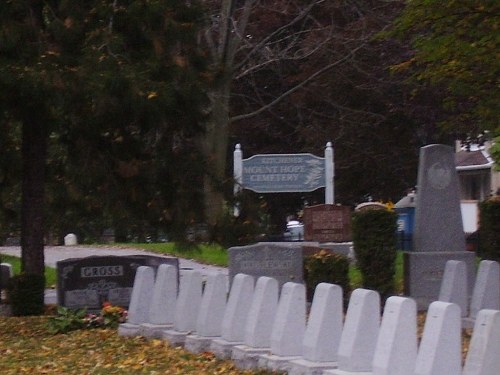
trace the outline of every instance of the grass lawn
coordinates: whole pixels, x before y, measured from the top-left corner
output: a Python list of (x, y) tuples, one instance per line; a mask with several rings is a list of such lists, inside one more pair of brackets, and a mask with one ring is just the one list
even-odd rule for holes
[[(135, 244), (127, 243), (114, 244), (114, 246), (130, 248), (138, 248), (153, 252), (160, 254), (170, 255), (194, 260), (203, 263), (227, 267), (228, 263), (228, 258), (227, 251), (222, 247), (218, 245), (204, 244), (193, 246), (181, 246), (175, 243), (139, 243)], [(403, 253), (399, 251), (397, 257), (396, 263), (395, 288), (396, 292), (400, 293), (403, 289)], [(350, 266), (349, 275), (352, 289), (361, 287), (362, 283), (361, 272), (354, 266)], [(56, 270), (50, 267), (46, 267), (45, 275), (46, 277), (46, 287), (50, 288), (55, 286), (57, 282)], [(20, 273), (20, 259), (13, 256), (1, 255), (1, 261), (12, 264), (15, 274)]]
[[(21, 269), (21, 261), (18, 257), (0, 254), (1, 262), (11, 264), (13, 268), (14, 274), (19, 274)], [(57, 282), (57, 278), (56, 269), (49, 267), (45, 267), (45, 275), (46, 281), (45, 283), (47, 288), (55, 287)]]
[[(162, 254), (167, 254), (184, 258), (193, 259), (200, 262), (210, 264), (221, 266), (228, 266), (228, 258), (227, 251), (223, 248), (217, 245), (201, 245), (189, 247), (180, 247), (174, 243), (139, 243), (137, 244), (118, 244), (124, 247), (135, 247)], [(395, 287), (395, 291), (400, 294), (403, 290), (403, 252), (398, 250), (396, 262)], [(355, 266), (351, 266), (349, 270), (349, 276), (352, 289), (358, 288), (362, 286), (362, 277), (360, 272)]]

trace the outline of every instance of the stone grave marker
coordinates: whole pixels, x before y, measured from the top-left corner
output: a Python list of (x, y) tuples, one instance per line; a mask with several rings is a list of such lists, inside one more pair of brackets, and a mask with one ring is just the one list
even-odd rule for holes
[[(413, 237), (414, 251), (405, 252), (404, 259), (405, 285), (405, 294), (415, 299), (420, 310), (426, 309), (431, 302), (437, 300), (446, 263), (449, 259), (466, 262), (468, 279), (472, 281), (474, 274), (474, 263), (475, 253), (465, 251), (465, 238), (460, 207), (458, 177), (455, 169), (453, 148), (445, 145), (429, 145), (421, 148), (418, 173), (418, 185), (415, 216), (414, 239)], [(468, 294), (472, 293), (472, 287)]]
[(330, 242), (347, 242), (352, 240), (351, 208), (347, 206), (328, 204), (323, 204), (304, 208), (304, 239), (307, 241)]
[(83, 258), (72, 258), (57, 262), (57, 287), (58, 305), (70, 308), (85, 308), (91, 311), (100, 310), (103, 302), (107, 301), (114, 305), (129, 308), (136, 270), (141, 266), (149, 266), (156, 270), (160, 264), (169, 264), (175, 266), (178, 274), (179, 264), (178, 258), (141, 255), (135, 256), (94, 256)]
[(136, 272), (128, 313), (127, 322), (119, 325), (118, 334), (121, 336), (133, 336), (140, 335), (142, 330), (140, 325), (147, 322), (152, 299), (155, 280), (154, 271), (151, 267), (144, 266), (140, 266)]
[(241, 273), (247, 274), (257, 278), (263, 276), (271, 277), (277, 280), (280, 289), (283, 284), (290, 281), (299, 283), (303, 283), (303, 265), (302, 244), (284, 244), (268, 242), (262, 242), (252, 245), (228, 248), (229, 260), (229, 279), (232, 280), (236, 274)]
[(497, 375), (500, 369), (500, 315), (500, 311), (496, 310), (484, 309), (478, 313), (473, 332), (462, 375)]
[(442, 282), (438, 299), (440, 301), (454, 303), (458, 305), (461, 309), (461, 314), (464, 319), (468, 314), (468, 283), (465, 262), (461, 261), (449, 260), (446, 264)]
[(462, 348), (461, 339), (461, 315), (460, 308), (456, 304), (438, 301), (435, 301), (430, 304), (426, 318), (424, 329), (417, 356), (414, 375), (460, 375), (462, 370), (461, 365), (462, 360), (461, 355)]
[(14, 275), (13, 269), (11, 264), (7, 263), (0, 263), (0, 290), (2, 289), (6, 289), (7, 285), (9, 281)]

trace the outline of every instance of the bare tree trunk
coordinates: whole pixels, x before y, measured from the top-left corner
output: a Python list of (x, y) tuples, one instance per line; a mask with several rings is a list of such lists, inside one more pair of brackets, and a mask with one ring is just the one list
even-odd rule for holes
[(42, 117), (38, 117), (34, 110), (29, 113), (24, 113), (22, 136), (22, 149), (23, 169), (22, 192), (22, 212), (21, 235), (22, 257), (21, 267), (23, 272), (35, 274), (44, 275), (44, 230), (45, 214), (44, 199), (45, 165), (47, 154), (47, 143), (46, 124)]
[(223, 189), (225, 181), (226, 160), (229, 134), (228, 130), (229, 122), (229, 101), (231, 78), (222, 78), (219, 84), (211, 91), (210, 96), (212, 104), (211, 113), (208, 122), (203, 145), (205, 158), (207, 165), (210, 169), (207, 169), (204, 180), (204, 199), (205, 217), (208, 224), (214, 226), (222, 215), (224, 198)]

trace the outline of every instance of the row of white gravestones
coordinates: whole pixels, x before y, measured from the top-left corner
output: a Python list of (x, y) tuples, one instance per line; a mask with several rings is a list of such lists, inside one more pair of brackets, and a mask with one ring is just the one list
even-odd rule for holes
[(487, 309), (500, 310), (500, 264), (494, 261), (484, 260), (480, 262), (478, 269), (471, 299), (469, 304), (468, 293), (469, 289), (465, 261), (448, 260), (446, 264), (439, 295), (438, 300), (457, 304), (460, 308), (464, 327), (468, 328), (472, 328), (480, 310)]
[[(173, 329), (164, 331), (161, 336), (172, 344), (167, 333), (176, 332), (184, 336), (185, 344), (201, 336), (203, 350), (210, 350), (217, 354), (216, 348), (222, 348), (222, 358), (231, 357), (237, 366), (244, 369), (259, 367), (285, 371), (293, 375), (305, 374), (344, 375), (499, 375), (500, 368), (500, 310), (485, 309), (478, 312), (465, 364), (462, 369), (462, 325), (460, 308), (455, 303), (436, 301), (429, 306), (421, 343), (417, 347), (417, 308), (414, 299), (402, 297), (391, 297), (387, 300), (380, 324), (380, 297), (375, 291), (356, 289), (352, 294), (342, 327), (342, 292), (338, 286), (324, 283), (317, 286), (307, 322), (305, 290), (302, 284), (289, 282), (284, 284), (279, 298), (278, 282), (274, 278), (260, 277), (253, 289), (253, 280), (249, 275), (236, 275), (226, 304), (217, 291), (227, 292), (217, 275), (209, 277), (203, 294), (200, 274), (194, 270), (183, 274), (178, 297), (175, 302)], [(119, 333), (126, 336), (135, 328), (135, 334), (144, 334), (142, 326), (150, 317), (155, 303), (152, 299), (160, 279), (160, 269), (155, 283), (153, 271), (148, 267), (140, 267), (137, 271), (129, 314), (129, 322), (119, 326)], [(222, 304), (222, 309), (214, 308), (215, 300)], [(243, 309), (237, 304), (246, 300)], [(200, 350), (200, 345), (193, 345), (194, 350)]]

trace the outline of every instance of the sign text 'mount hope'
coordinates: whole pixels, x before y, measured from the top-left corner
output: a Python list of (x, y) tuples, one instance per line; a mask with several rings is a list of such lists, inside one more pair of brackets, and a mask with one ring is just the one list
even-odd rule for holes
[(311, 154), (275, 155), (256, 155), (248, 159), (242, 160), (242, 187), (258, 192), (273, 192), (312, 191), (325, 186), (325, 174), (324, 159)]

